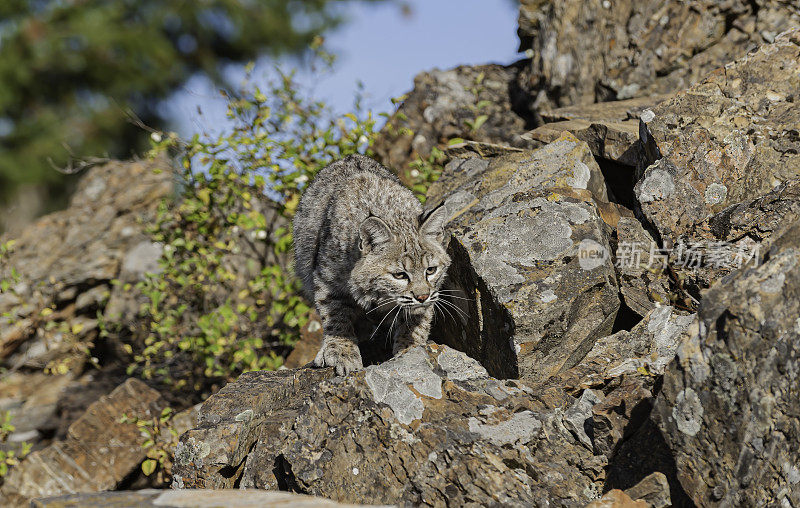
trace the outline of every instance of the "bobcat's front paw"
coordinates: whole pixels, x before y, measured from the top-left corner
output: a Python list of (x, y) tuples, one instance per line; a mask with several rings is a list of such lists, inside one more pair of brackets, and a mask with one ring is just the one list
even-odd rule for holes
[(324, 337), (322, 346), (314, 361), (315, 366), (320, 367), (330, 366), (335, 367), (337, 375), (343, 376), (355, 371), (363, 369), (363, 363), (358, 346), (351, 340), (341, 337), (331, 337)]

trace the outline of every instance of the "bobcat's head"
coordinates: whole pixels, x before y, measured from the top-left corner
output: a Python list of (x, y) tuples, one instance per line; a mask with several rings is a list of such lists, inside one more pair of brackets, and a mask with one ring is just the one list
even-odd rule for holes
[(369, 217), (360, 226), (360, 257), (351, 273), (350, 286), (352, 293), (363, 307), (370, 309), (377, 307), (390, 311), (396, 308), (414, 314), (424, 311), (426, 307), (435, 304), (439, 298), (440, 289), (451, 260), (446, 252), (444, 228), (447, 217), (446, 209), (440, 206), (426, 217), (421, 217), (418, 223), (392, 228), (378, 217)]

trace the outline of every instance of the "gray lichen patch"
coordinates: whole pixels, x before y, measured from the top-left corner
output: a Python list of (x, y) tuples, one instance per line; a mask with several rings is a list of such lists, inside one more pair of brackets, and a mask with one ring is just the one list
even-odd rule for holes
[(638, 200), (643, 203), (647, 203), (664, 199), (672, 195), (675, 190), (675, 183), (673, 177), (670, 173), (656, 165), (647, 168), (644, 177), (636, 186), (636, 192)]
[(673, 408), (672, 415), (676, 422), (678, 430), (685, 434), (693, 437), (700, 431), (703, 422), (702, 418), (704, 410), (697, 393), (691, 388), (686, 388), (677, 395), (675, 406)]
[(402, 355), (382, 364), (368, 367), (365, 371), (365, 380), (376, 402), (387, 404), (392, 410), (396, 418), (403, 424), (409, 424), (417, 419), (421, 419), (424, 411), (424, 404), (418, 394), (440, 400), (442, 396), (442, 380), (434, 371), (430, 363), (427, 353), (423, 347), (416, 347)]
[(719, 204), (725, 201), (727, 194), (728, 190), (726, 186), (718, 183), (711, 183), (706, 189), (704, 194), (705, 202), (710, 205), (714, 205)]
[(495, 424), (487, 424), (483, 423), (475, 417), (471, 417), (468, 421), (469, 430), (496, 445), (500, 446), (508, 444), (525, 443), (532, 441), (542, 429), (542, 422), (530, 411), (521, 411), (512, 415), (508, 420)]
[(437, 362), (440, 368), (445, 371), (448, 378), (455, 381), (463, 381), (475, 379), (483, 379), (488, 378), (488, 374), (484, 367), (477, 361), (463, 353), (449, 348), (446, 348), (437, 356)]
[(681, 316), (674, 313), (672, 306), (659, 306), (651, 312), (647, 326), (647, 331), (653, 334), (652, 347), (656, 357), (651, 365), (651, 369), (656, 372), (661, 373), (674, 356), (679, 344), (679, 337), (684, 333), (695, 318), (694, 314)]

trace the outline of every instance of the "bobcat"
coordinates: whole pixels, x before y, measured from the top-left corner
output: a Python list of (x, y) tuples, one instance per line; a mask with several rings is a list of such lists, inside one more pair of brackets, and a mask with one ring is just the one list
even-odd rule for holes
[(411, 345), (424, 344), (428, 338), (436, 304), (440, 299), (440, 288), (450, 262), (444, 246), (445, 207), (439, 207), (425, 217), (420, 203), (398, 178), (378, 163), (364, 156), (351, 155), (328, 166), (319, 172), (302, 196), (294, 220), (295, 271), (302, 281), (305, 294), (315, 305), (322, 320), (324, 335), (322, 346), (314, 361), (315, 366), (333, 366), (340, 376), (364, 367), (357, 344), (370, 329), (374, 335), (383, 323), (388, 323), (393, 342), (393, 354)]

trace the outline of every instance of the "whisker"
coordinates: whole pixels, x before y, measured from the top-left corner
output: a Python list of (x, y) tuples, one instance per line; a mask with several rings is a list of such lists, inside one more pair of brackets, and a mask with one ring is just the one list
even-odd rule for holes
[[(396, 320), (400, 313), (399, 310), (395, 315), (395, 316), (390, 325), (389, 330), (387, 336), (387, 343), (390, 339), (394, 342), (392, 335), (392, 329), (394, 326)], [(400, 306), (399, 309), (405, 311), (405, 307)], [(394, 346), (394, 343), (390, 345)]]
[(397, 305), (391, 309), (383, 318), (376, 327), (369, 338), (368, 341), (372, 340), (376, 332), (377, 332), (381, 325), (391, 313), (393, 311), (397, 308), (399, 308), (399, 305)]
[[(444, 312), (448, 312), (447, 313), (451, 318), (454, 322), (458, 322), (458, 321), (452, 313), (447, 308), (447, 307), (442, 306), (441, 308), (443, 316), (444, 316)], [(444, 301), (439, 301), (435, 303), (441, 303)]]
[(379, 303), (372, 309), (366, 312), (366, 314), (368, 314), (375, 311), (388, 304), (395, 300), (394, 298), (387, 298)]
[(464, 293), (464, 292), (460, 290), (455, 290), (439, 289), (441, 290), (436, 291), (444, 294), (444, 296), (456, 298), (464, 300), (474, 301), (474, 298), (471, 298), (463, 296), (459, 296), (453, 293), (465, 294)]
[(452, 308), (459, 313), (467, 320), (469, 320), (469, 316), (461, 309), (451, 302), (450, 302), (446, 300), (441, 300), (442, 303)]
[(466, 301), (474, 301), (474, 299), (465, 297), (457, 296), (453, 294), (446, 294), (442, 296), (446, 298), (453, 298)]

